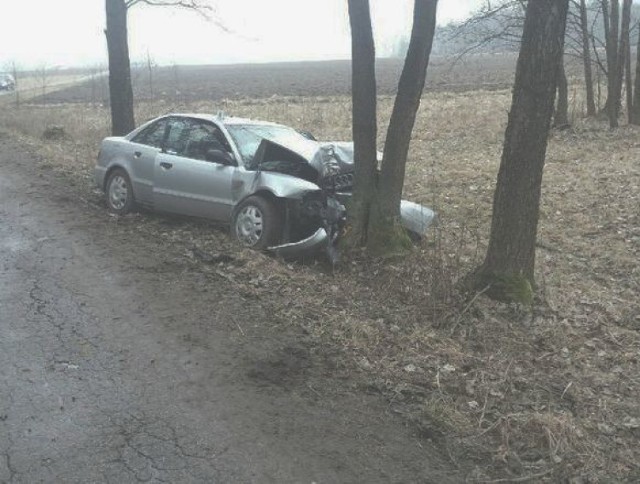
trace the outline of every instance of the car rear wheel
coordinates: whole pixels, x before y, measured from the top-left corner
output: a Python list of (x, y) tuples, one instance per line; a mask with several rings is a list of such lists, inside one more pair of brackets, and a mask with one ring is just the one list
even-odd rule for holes
[(107, 203), (109, 210), (114, 213), (121, 215), (131, 212), (134, 206), (134, 198), (130, 180), (126, 172), (121, 169), (115, 169), (110, 173), (105, 187)]
[(236, 210), (232, 223), (232, 234), (237, 241), (244, 246), (250, 248), (260, 250), (268, 248), (278, 244), (280, 240), (282, 231), (282, 216), (276, 204), (259, 196), (251, 196), (241, 203)]

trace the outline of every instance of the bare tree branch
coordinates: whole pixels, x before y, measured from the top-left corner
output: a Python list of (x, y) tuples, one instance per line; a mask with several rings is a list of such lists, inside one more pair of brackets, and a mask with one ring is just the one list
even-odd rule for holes
[(195, 10), (206, 11), (214, 10), (208, 2), (197, 0), (128, 0), (126, 3), (127, 7), (129, 8), (141, 3), (153, 6), (158, 6), (177, 7)]
[(175, 7), (193, 11), (199, 14), (207, 20), (212, 22), (219, 28), (225, 32), (232, 33), (231, 31), (221, 20), (216, 7), (210, 3), (210, 0), (127, 0), (125, 3), (128, 9), (138, 5), (145, 5), (157, 7)]

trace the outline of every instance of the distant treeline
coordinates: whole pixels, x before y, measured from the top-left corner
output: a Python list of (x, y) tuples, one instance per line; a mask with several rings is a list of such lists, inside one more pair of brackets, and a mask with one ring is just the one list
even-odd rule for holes
[[(474, 53), (494, 53), (517, 52), (522, 34), (522, 21), (524, 17), (523, 4), (519, 1), (506, 0), (502, 3), (506, 7), (494, 7), (492, 11), (481, 10), (465, 21), (437, 27), (432, 54), (438, 55), (458, 55), (465, 52)], [(604, 24), (599, 0), (592, 0), (588, 2), (589, 22), (592, 35), (599, 40), (596, 44), (604, 48)], [(567, 27), (566, 50), (580, 49), (579, 35), (575, 35), (578, 29), (576, 18), (577, 13), (575, 5), (572, 1)], [(407, 49), (409, 40), (408, 35), (396, 39), (391, 50), (392, 57), (404, 58)], [(636, 46), (638, 38), (638, 28), (640, 17), (640, 5), (633, 5), (631, 19), (632, 30), (631, 35), (632, 46)]]

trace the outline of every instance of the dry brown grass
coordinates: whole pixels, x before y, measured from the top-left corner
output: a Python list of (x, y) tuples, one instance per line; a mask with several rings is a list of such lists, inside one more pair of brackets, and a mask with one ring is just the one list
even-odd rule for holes
[[(339, 371), (354, 373), (366, 388), (385, 393), (395, 410), (406, 415), (426, 437), (442, 442), (453, 462), (469, 470), (469, 478), (478, 482), (553, 481), (581, 477), (583, 482), (604, 482), (608, 479), (640, 480), (639, 418), (640, 300), (640, 145), (637, 128), (627, 127), (611, 132), (599, 120), (577, 120), (571, 130), (552, 134), (543, 188), (537, 270), (541, 299), (532, 312), (480, 298), (473, 300), (456, 292), (455, 281), (478, 263), (486, 246), (492, 198), (510, 95), (507, 91), (461, 93), (431, 93), (425, 98), (416, 126), (409, 164), (406, 197), (434, 207), (440, 215), (440, 226), (404, 260), (385, 262), (357, 258), (332, 271), (320, 263), (289, 265), (260, 254), (236, 251), (224, 233), (195, 222), (171, 222), (148, 214), (126, 217), (117, 223), (137, 236), (161, 236), (214, 280), (234, 284), (243, 295), (264, 305), (274, 325), (297, 325), (322, 344), (340, 348)], [(83, 179), (78, 194), (95, 203), (89, 177), (100, 139), (108, 133), (108, 117), (105, 108), (76, 105), (47, 108), (32, 106), (2, 116), (1, 125), (25, 136), (25, 142), (34, 143), (45, 161), (75, 178)], [(161, 102), (138, 106), (139, 121), (170, 111), (227, 111), (236, 115), (273, 120), (309, 130), (325, 140), (350, 138), (350, 101), (346, 98), (277, 98), (179, 106)], [(205, 252), (228, 252), (236, 258), (228, 264), (204, 264), (193, 247)], [(39, 136), (51, 124), (64, 126), (69, 139), (44, 143)], [(380, 101), (380, 123), (383, 133), (393, 100), (384, 96)]]

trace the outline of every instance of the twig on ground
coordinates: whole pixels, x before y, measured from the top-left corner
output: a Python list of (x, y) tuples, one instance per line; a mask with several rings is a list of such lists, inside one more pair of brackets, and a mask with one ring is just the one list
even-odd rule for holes
[(471, 300), (463, 310), (458, 317), (451, 330), (451, 334), (453, 334), (455, 330), (461, 321), (463, 317), (477, 299), (483, 294), (489, 290), (491, 286), (487, 285), (486, 287), (476, 294), (474, 296)]
[(485, 484), (510, 483), (517, 483), (526, 482), (541, 478), (546, 476), (555, 470), (552, 468), (543, 472), (520, 477), (516, 478), (504, 478), (492, 480), (477, 480), (471, 481)]

